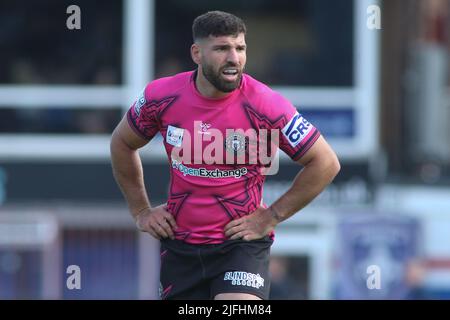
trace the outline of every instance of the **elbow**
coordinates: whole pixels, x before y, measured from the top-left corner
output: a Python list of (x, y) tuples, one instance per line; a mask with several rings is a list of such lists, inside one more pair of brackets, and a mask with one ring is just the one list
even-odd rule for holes
[(317, 159), (318, 163), (320, 167), (319, 171), (321, 171), (325, 180), (329, 183), (331, 183), (339, 173), (341, 169), (341, 165), (339, 160), (335, 152), (330, 148), (327, 152), (322, 154), (322, 156)]
[(337, 176), (341, 169), (341, 165), (339, 160), (337, 156), (333, 151), (332, 154), (330, 158), (330, 171), (332, 180)]
[(334, 166), (334, 177), (336, 177), (339, 173), (341, 169), (341, 165), (338, 159), (336, 157), (336, 160)]

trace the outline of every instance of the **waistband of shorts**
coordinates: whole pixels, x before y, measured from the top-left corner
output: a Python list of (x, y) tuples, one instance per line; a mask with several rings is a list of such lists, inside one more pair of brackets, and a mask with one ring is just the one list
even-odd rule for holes
[(176, 245), (193, 248), (197, 249), (200, 248), (216, 248), (225, 246), (229, 245), (238, 244), (267, 243), (273, 244), (273, 239), (268, 235), (264, 237), (263, 238), (249, 241), (244, 240), (240, 239), (234, 240), (227, 240), (221, 243), (211, 244), (199, 244), (189, 243), (182, 240), (173, 239), (175, 240), (173, 240), (169, 238), (164, 238), (160, 240), (161, 242), (162, 243), (170, 245)]

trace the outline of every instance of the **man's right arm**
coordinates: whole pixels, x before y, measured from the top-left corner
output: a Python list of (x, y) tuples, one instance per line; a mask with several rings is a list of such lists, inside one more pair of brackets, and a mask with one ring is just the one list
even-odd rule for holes
[(111, 159), (114, 176), (118, 184), (128, 203), (130, 211), (134, 218), (144, 209), (150, 207), (150, 203), (146, 191), (144, 183), (142, 163), (137, 150), (147, 144), (147, 141), (135, 134), (130, 127), (127, 121), (126, 117), (124, 117), (113, 132), (110, 145)]
[(173, 233), (172, 228), (176, 227), (175, 222), (172, 215), (166, 211), (164, 206), (152, 208), (147, 193), (144, 182), (142, 163), (138, 151), (138, 150), (149, 142), (142, 138), (135, 133), (130, 126), (125, 115), (113, 132), (110, 144), (111, 159), (114, 176), (128, 204), (130, 212), (134, 218), (139, 229), (148, 232), (157, 239), (169, 237), (173, 238)]

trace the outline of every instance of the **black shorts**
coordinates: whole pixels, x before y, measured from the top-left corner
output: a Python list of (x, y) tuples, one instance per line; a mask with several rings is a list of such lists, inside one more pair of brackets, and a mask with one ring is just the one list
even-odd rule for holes
[(250, 241), (238, 240), (230, 240), (220, 244), (211, 244), (199, 245), (189, 244), (179, 240), (162, 239), (161, 244), (161, 250), (160, 295), (161, 299), (187, 300), (202, 299), (212, 299), (219, 293), (247, 293), (255, 295), (263, 299), (268, 299), (270, 290), (269, 267), (269, 260), (270, 250), (273, 240), (267, 236), (263, 239)]

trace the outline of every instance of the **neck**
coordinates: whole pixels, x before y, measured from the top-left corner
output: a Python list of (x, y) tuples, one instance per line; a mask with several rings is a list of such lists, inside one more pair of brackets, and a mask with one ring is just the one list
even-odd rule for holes
[(205, 78), (201, 69), (201, 67), (199, 67), (197, 71), (195, 82), (196, 87), (202, 96), (215, 99), (226, 97), (228, 95), (232, 93), (230, 92), (224, 92), (219, 90), (215, 87)]

